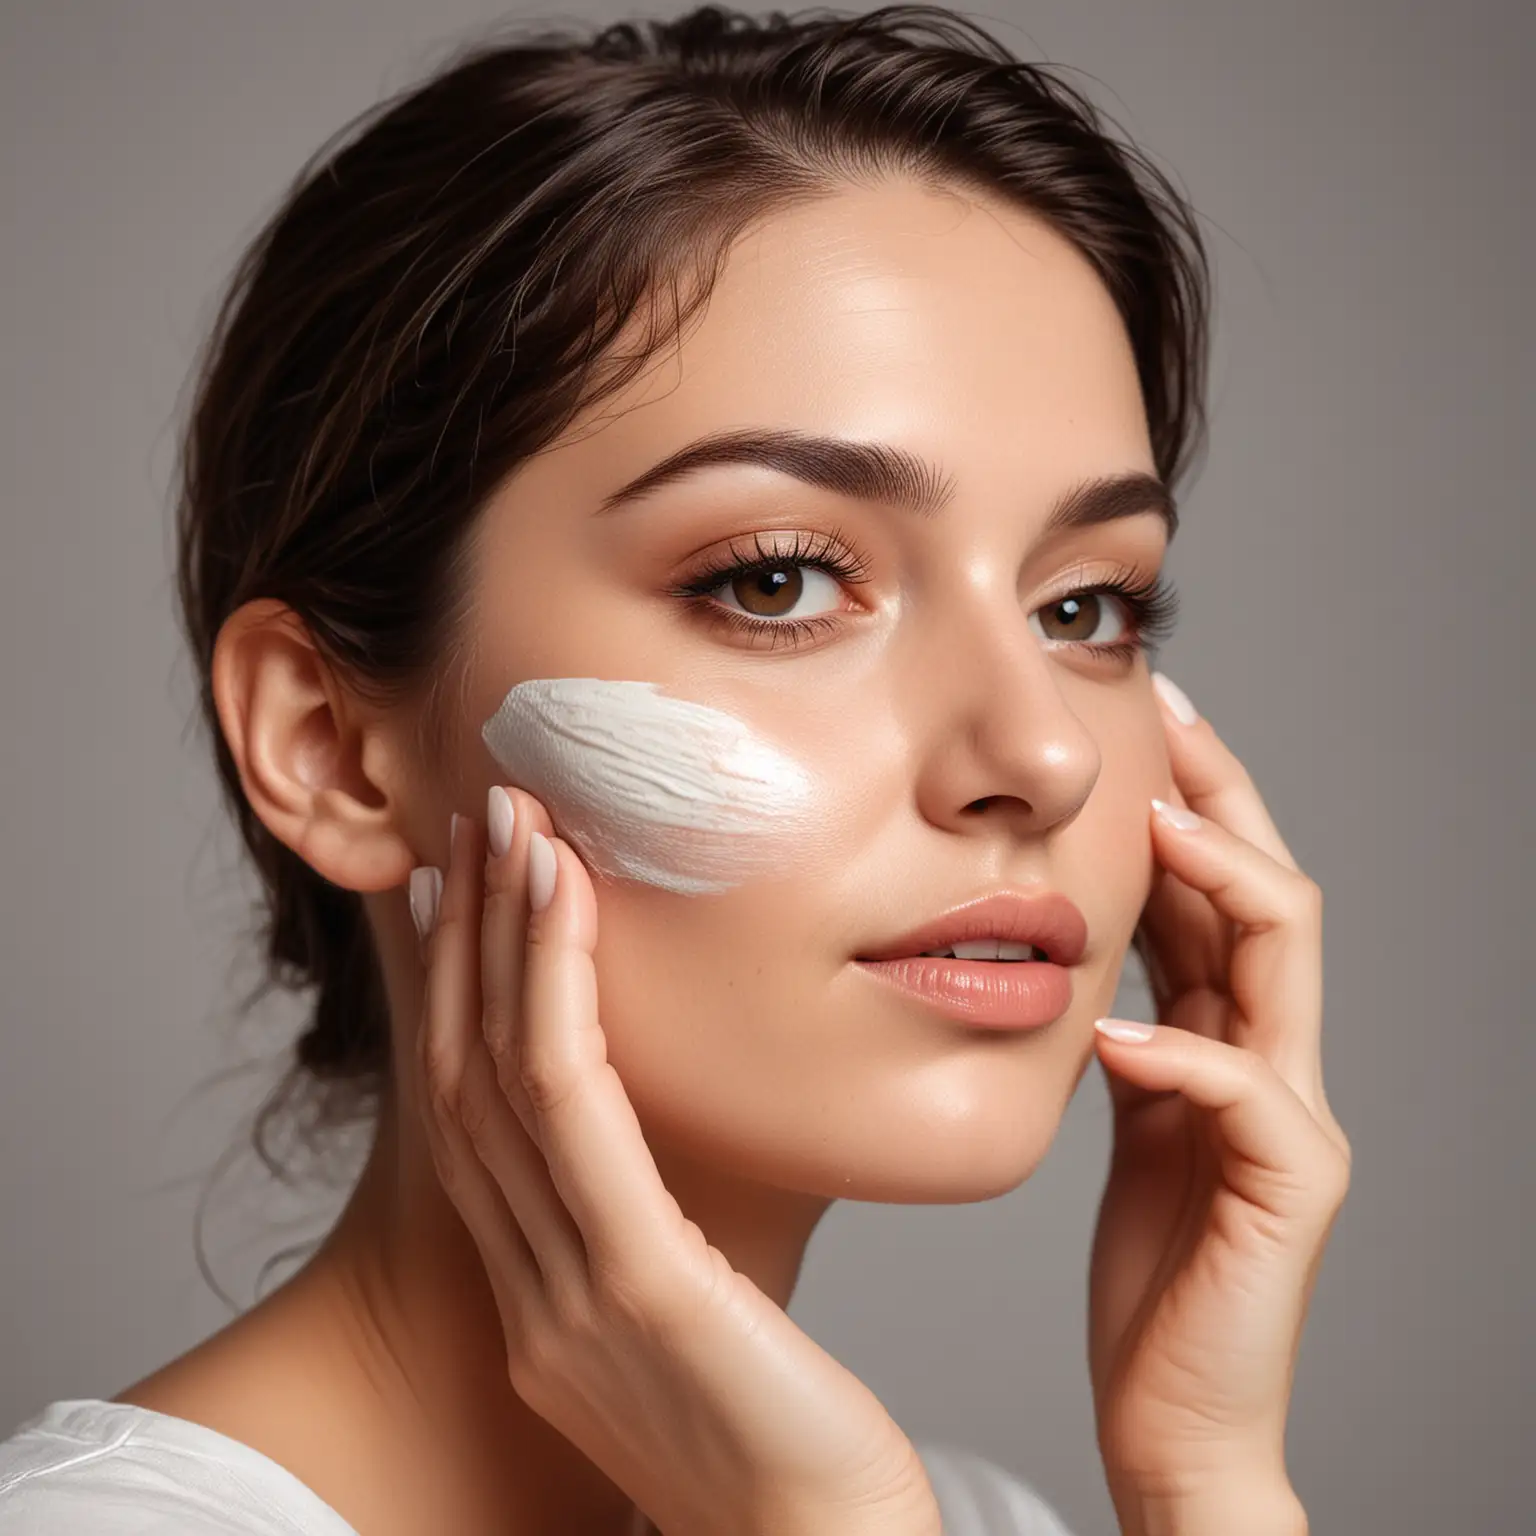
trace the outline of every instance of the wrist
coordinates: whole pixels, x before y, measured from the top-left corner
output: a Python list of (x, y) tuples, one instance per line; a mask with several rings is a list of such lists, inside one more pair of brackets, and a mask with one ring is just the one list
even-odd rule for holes
[(945, 1536), (940, 1508), (925, 1475), (921, 1485), (880, 1501), (857, 1504), (828, 1500), (817, 1503), (775, 1501), (771, 1506), (760, 1504), (744, 1519), (734, 1520), (725, 1528), (718, 1521), (706, 1527), (712, 1536), (723, 1528), (753, 1536)]
[(1126, 1491), (1113, 1498), (1123, 1536), (1307, 1536), (1309, 1529), (1307, 1513), (1289, 1482), (1236, 1480), (1227, 1483), (1191, 1488)]

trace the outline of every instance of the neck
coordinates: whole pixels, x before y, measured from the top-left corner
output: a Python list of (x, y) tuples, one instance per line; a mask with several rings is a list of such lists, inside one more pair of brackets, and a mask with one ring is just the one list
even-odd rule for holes
[[(579, 1529), (612, 1536), (643, 1536), (651, 1529), (627, 1496), (568, 1439), (521, 1401), (508, 1382), (503, 1326), (479, 1250), (438, 1183), (415, 1116), (400, 1116), (388, 1097), (370, 1157), (347, 1208), (321, 1248), (295, 1281), (313, 1297), (332, 1337), (348, 1346), (340, 1353), (359, 1421), (379, 1426), (374, 1442), (387, 1449), (388, 1467), (380, 1472), (401, 1530), (436, 1528), (503, 1533), (543, 1529)], [(810, 1236), (830, 1202), (731, 1178), (660, 1146), (652, 1146), (664, 1184), (714, 1247), (779, 1305), (788, 1308)]]

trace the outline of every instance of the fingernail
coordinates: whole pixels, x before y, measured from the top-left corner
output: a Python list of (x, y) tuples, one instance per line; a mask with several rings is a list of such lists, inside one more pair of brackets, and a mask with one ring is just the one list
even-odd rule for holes
[(1192, 811), (1176, 807), (1155, 797), (1150, 801), (1157, 814), (1170, 825), (1178, 829), (1188, 831), (1198, 828), (1201, 824), (1201, 817)]
[(556, 882), (557, 864), (553, 848), (548, 839), (538, 832), (534, 832), (531, 837), (529, 853), (529, 896), (531, 909), (535, 912), (544, 910), (552, 899)]
[(1095, 1019), (1094, 1028), (1109, 1038), (1125, 1043), (1145, 1043), (1152, 1038), (1154, 1031), (1152, 1026), (1137, 1021), (1122, 1021), (1109, 1018)]
[(409, 879), (409, 901), (411, 913), (420, 938), (425, 940), (430, 934), (435, 922), (442, 886), (442, 873), (434, 866), (422, 866), (412, 870)]
[(1152, 684), (1168, 705), (1171, 711), (1180, 722), (1187, 725), (1195, 723), (1199, 718), (1198, 713), (1186, 693), (1165, 674), (1155, 670), (1152, 675)]
[(450, 834), (449, 845), (450, 861), (457, 839), (457, 828), (461, 817), (459, 813), (453, 812), (450, 819)]
[(487, 821), (489, 843), (493, 857), (504, 857), (510, 849), (515, 823), (515, 810), (509, 796), (501, 785), (493, 785), (488, 792)]

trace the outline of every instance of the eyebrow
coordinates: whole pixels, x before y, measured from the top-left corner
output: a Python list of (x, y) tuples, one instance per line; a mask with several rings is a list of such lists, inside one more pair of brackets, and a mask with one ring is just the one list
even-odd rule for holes
[[(707, 468), (730, 464), (750, 464), (784, 474), (821, 489), (865, 501), (889, 504), (925, 518), (936, 516), (953, 497), (954, 482), (931, 463), (893, 444), (813, 435), (793, 430), (734, 429), (707, 435), (678, 450), (603, 499), (594, 515), (615, 512)], [(1053, 506), (1041, 532), (1041, 538), (1152, 511), (1162, 519), (1169, 542), (1177, 532), (1178, 514), (1173, 496), (1160, 477), (1137, 471), (1090, 478), (1067, 491)]]

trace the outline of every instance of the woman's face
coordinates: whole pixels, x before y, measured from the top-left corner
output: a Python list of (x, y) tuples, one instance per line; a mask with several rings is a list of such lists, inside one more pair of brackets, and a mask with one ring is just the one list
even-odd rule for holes
[[(769, 808), (746, 871), (701, 893), (668, 881), (597, 874), (599, 998), (609, 1051), (654, 1147), (735, 1175), (826, 1197), (937, 1202), (985, 1199), (1018, 1185), (1044, 1156), (1092, 1050), (1092, 1021), (1108, 1010), (1152, 875), (1148, 800), (1170, 786), (1161, 724), (1143, 655), (1114, 649), (1135, 638), (1132, 610), (1110, 595), (1063, 608), (1062, 599), (1101, 583), (1150, 583), (1164, 559), (1166, 528), (1156, 508), (1047, 534), (1052, 508), (1087, 481), (1155, 469), (1130, 345), (1110, 297), (1083, 257), (1033, 216), (896, 182), (780, 212), (737, 243), (702, 317), (632, 385), (596, 408), (498, 490), (478, 529), (469, 675), (459, 744), (466, 797), (507, 781), (480, 733), (514, 685), (533, 679), (629, 680), (732, 716), (797, 777), (779, 815)], [(1062, 892), (1086, 917), (1088, 947), (1071, 972), (1071, 1006), (1050, 1025), (1018, 1032), (975, 1028), (888, 987), (855, 960), (958, 904), (1006, 887)], [(776, 465), (715, 462), (604, 510), (605, 499), (698, 438), (758, 431), (887, 446), (914, 464), (944, 504), (927, 511), (801, 480), (782, 442)], [(762, 553), (782, 560), (774, 576), (702, 578)], [(559, 831), (578, 811), (540, 794)]]

